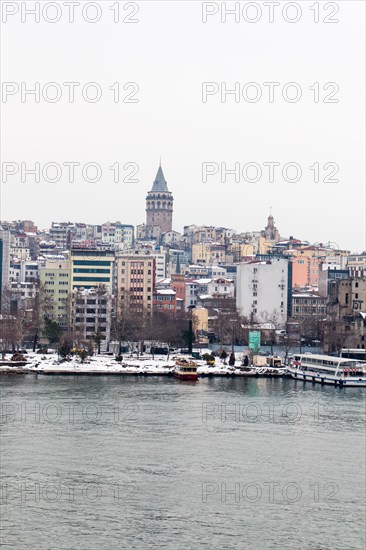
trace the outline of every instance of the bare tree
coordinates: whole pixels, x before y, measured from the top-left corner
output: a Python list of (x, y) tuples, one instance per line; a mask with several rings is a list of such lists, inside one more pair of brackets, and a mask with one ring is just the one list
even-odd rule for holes
[[(149, 324), (146, 328), (148, 337), (151, 339), (168, 345), (168, 356), (169, 358), (170, 348), (187, 345), (188, 331), (188, 326), (190, 318), (190, 314), (186, 312), (173, 312), (161, 310), (162, 311), (155, 311), (154, 315)], [(196, 332), (198, 320), (192, 315), (193, 333)]]
[(121, 355), (122, 344), (123, 342), (128, 343), (131, 348), (134, 342), (143, 340), (144, 336), (144, 328), (149, 318), (143, 307), (136, 307), (136, 305), (131, 303), (128, 295), (123, 299), (117, 297), (115, 304), (115, 311), (112, 320), (112, 325), (111, 330), (113, 339), (117, 341), (119, 345), (118, 355)]
[(11, 349), (15, 350), (14, 340), (15, 341), (14, 335), (15, 329), (14, 330), (15, 321), (15, 317), (8, 313), (2, 313), (0, 317), (0, 350), (3, 361), (7, 351)]
[(223, 310), (217, 309), (214, 315), (212, 323), (212, 327), (218, 339), (219, 343), (225, 344), (238, 345), (243, 341), (244, 337), (243, 325), (247, 324), (247, 319), (239, 313), (235, 307), (231, 307), (230, 309)]
[(279, 325), (280, 318), (277, 311), (273, 309), (272, 313), (267, 311), (263, 311), (261, 315), (264, 323), (265, 323), (271, 326), (268, 329), (269, 342), (271, 349), (271, 355), (273, 355), (273, 347), (276, 343), (276, 330)]

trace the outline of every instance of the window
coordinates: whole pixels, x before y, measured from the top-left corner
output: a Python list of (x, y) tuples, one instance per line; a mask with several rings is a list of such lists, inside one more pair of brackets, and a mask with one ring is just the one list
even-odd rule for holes
[(74, 268), (73, 271), (73, 273), (88, 273), (92, 274), (109, 273), (110, 270), (109, 269), (105, 269), (87, 268)]

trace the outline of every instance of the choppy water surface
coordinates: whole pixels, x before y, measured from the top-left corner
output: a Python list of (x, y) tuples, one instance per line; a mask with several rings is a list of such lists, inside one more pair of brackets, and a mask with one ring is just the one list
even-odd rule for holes
[(363, 549), (365, 544), (365, 390), (314, 386), (289, 379), (202, 379), (197, 383), (183, 383), (174, 379), (119, 377), (2, 376), (2, 459), (2, 549), (79, 549), (169, 548), (308, 549)]

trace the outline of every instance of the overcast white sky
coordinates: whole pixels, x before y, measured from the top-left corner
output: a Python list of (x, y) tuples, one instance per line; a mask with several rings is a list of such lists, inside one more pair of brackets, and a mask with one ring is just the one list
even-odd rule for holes
[[(110, 220), (136, 225), (145, 221), (145, 197), (155, 176), (161, 154), (164, 173), (175, 199), (173, 226), (178, 231), (190, 223), (226, 226), (241, 231), (263, 229), (271, 206), (281, 236), (291, 235), (314, 242), (335, 242), (339, 247), (361, 252), (364, 248), (364, 68), (364, 1), (338, 1), (325, 11), (325, 2), (318, 2), (320, 23), (314, 23), (314, 2), (301, 1), (302, 17), (297, 23), (287, 23), (282, 16), (283, 1), (270, 24), (268, 7), (257, 1), (263, 15), (257, 23), (235, 22), (233, 16), (222, 24), (219, 13), (202, 22), (202, 3), (198, 1), (138, 1), (137, 23), (114, 23), (111, 7), (116, 2), (100, 1), (101, 20), (93, 25), (83, 20), (80, 7), (75, 7), (75, 23), (68, 23), (69, 13), (63, 2), (58, 2), (62, 16), (58, 23), (35, 22), (31, 15), (21, 22), (21, 4), (33, 7), (35, 2), (18, 2), (19, 12), (2, 24), (2, 82), (26, 82), (29, 87), (57, 81), (64, 94), (58, 103), (36, 102), (31, 96), (22, 104), (19, 92), (2, 103), (2, 162), (26, 163), (29, 168), (35, 163), (97, 162), (104, 173), (98, 184), (83, 181), (80, 169), (76, 168), (75, 183), (68, 182), (67, 168), (58, 183), (36, 182), (30, 175), (23, 184), (18, 173), (2, 183), (1, 219), (32, 219), (41, 228), (48, 227), (52, 221), (80, 221), (100, 223)], [(233, 164), (255, 162), (263, 167), (262, 179), (258, 183), (236, 182), (232, 176), (223, 184), (218, 173), (202, 182), (202, 166), (204, 162)], [(226, 103), (220, 101), (220, 93), (209, 97), (202, 103), (202, 82), (226, 82), (228, 88), (256, 81), (264, 94), (255, 104), (228, 96)], [(138, 163), (138, 183), (114, 182), (110, 166), (117, 162), (123, 167), (128, 162)], [(116, 82), (120, 83), (123, 96), (133, 89), (123, 90), (125, 82), (135, 82), (139, 85), (138, 103), (114, 103), (112, 91), (107, 88)], [(321, 179), (330, 174), (331, 168), (324, 172), (323, 164), (335, 163), (339, 166), (338, 183), (314, 182), (314, 171), (308, 169), (318, 161)], [(104, 94), (98, 103), (89, 103), (81, 98), (80, 87), (89, 82), (98, 82)], [(283, 181), (281, 169), (288, 162), (296, 162), (302, 167), (302, 178), (296, 183)], [(296, 103), (285, 102), (280, 91), (287, 82), (297, 82), (303, 97)], [(327, 82), (338, 83), (337, 104), (322, 101), (334, 88), (322, 89)], [(277, 162), (281, 165), (272, 184), (263, 162)], [(81, 82), (75, 93), (75, 102), (70, 104), (64, 82)], [(273, 103), (269, 102), (265, 82), (279, 82)], [(320, 82), (320, 102), (314, 103), (314, 92), (308, 88), (316, 82)], [(121, 2), (121, 20), (134, 10)], [(323, 23), (325, 16), (339, 19), (339, 23)], [(287, 16), (292, 19), (296, 12), (289, 10)], [(253, 20), (254, 10), (246, 13)], [(87, 15), (94, 17), (92, 7)]]

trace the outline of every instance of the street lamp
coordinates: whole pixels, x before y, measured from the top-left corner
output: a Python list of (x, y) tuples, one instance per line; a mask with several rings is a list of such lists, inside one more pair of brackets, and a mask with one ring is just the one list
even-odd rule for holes
[(232, 348), (231, 350), (233, 354), (234, 351), (234, 325), (236, 322), (236, 320), (235, 319), (231, 319), (230, 322), (232, 325)]

